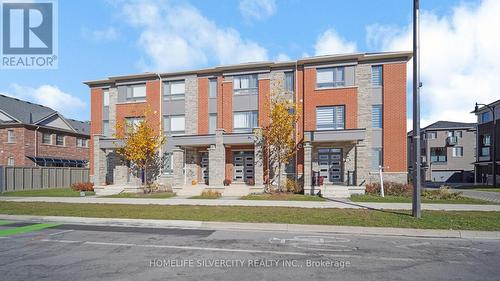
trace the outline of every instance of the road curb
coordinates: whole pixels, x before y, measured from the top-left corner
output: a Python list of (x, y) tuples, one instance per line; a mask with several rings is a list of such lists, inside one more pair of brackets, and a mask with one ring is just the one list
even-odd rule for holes
[(361, 235), (390, 236), (422, 237), (425, 238), (450, 238), (473, 239), (487, 239), (500, 240), (500, 231), (494, 231), (447, 230), (431, 229), (395, 228), (371, 227), (323, 225), (284, 224), (264, 223), (219, 222), (203, 221), (171, 220), (137, 219), (101, 218), (77, 217), (53, 216), (11, 215), (4, 215), (0, 214), (0, 219), (6, 220), (17, 221), (50, 222), (73, 224), (85, 224), (115, 226), (140, 227), (163, 228), (189, 228), (219, 230), (242, 230), (265, 231), (275, 231), (305, 233), (331, 233)]

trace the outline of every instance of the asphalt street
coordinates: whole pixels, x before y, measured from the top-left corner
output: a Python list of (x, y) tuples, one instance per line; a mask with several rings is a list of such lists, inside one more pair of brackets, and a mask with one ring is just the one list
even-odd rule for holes
[(0, 223), (0, 280), (497, 280), (500, 273), (500, 240), (480, 240), (383, 236), (343, 235), (257, 231), (229, 231), (198, 229), (164, 228), (144, 228), (119, 226), (36, 224), (28, 222)]

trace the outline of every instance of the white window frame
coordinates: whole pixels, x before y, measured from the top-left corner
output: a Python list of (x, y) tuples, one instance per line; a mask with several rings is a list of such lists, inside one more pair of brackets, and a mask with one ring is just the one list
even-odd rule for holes
[(88, 148), (88, 139), (82, 138), (77, 138), (77, 147), (86, 148)]
[(103, 107), (109, 107), (110, 100), (109, 93), (109, 89), (104, 89), (103, 92)]
[(126, 100), (129, 102), (142, 102), (146, 101), (147, 92), (146, 85), (147, 84), (138, 84), (134, 85), (128, 85), (126, 88)]
[[(463, 147), (461, 146), (456, 146), (452, 148), (452, 157), (459, 158), (463, 157), (464, 151), (463, 152)], [(461, 153), (458, 153), (459, 152)]]
[[(238, 133), (248, 133), (252, 132), (254, 128), (258, 127), (258, 111), (239, 111), (237, 112), (233, 112), (233, 132)], [(237, 121), (238, 118), (242, 118), (240, 119), (246, 124), (239, 125)]]
[(7, 143), (16, 143), (16, 139), (15, 130), (11, 129), (8, 129), (7, 132)]
[[(167, 115), (169, 116), (164, 116), (164, 133), (168, 135), (181, 135), (185, 134), (185, 115)], [(172, 121), (174, 120), (183, 120), (183, 129), (181, 130), (172, 130)]]
[[(258, 94), (258, 75), (256, 74), (247, 74), (243, 75), (233, 76), (233, 89), (234, 95), (249, 94)], [(243, 82), (247, 80), (249, 82)]]
[[(345, 66), (337, 66), (339, 67), (319, 68), (316, 71), (316, 89), (324, 89), (341, 87), (345, 87)], [(319, 78), (322, 77), (322, 79)]]
[[(334, 106), (322, 106), (316, 107), (316, 130), (345, 130), (345, 105), (336, 105)], [(320, 122), (321, 118), (326, 120), (331, 118), (331, 122)], [(319, 110), (322, 111), (320, 116)]]
[[(174, 80), (170, 81), (166, 81), (164, 84), (164, 100), (184, 100), (185, 98), (185, 94), (186, 90), (185, 85), (185, 80)], [(172, 91), (173, 87), (175, 89), (178, 87), (180, 91), (176, 91), (174, 94)]]

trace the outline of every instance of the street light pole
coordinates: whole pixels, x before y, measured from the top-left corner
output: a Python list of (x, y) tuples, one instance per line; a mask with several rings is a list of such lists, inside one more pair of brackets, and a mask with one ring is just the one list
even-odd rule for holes
[(420, 131), (420, 74), (419, 41), (419, 0), (414, 0), (413, 4), (413, 140), (414, 154), (413, 188), (412, 213), (413, 217), (420, 218), (421, 216), (421, 200), (420, 196), (421, 184), (421, 164)]

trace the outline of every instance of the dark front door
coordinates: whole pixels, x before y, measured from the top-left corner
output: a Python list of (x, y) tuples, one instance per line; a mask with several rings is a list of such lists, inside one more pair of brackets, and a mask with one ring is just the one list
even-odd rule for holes
[(320, 176), (324, 178), (325, 182), (329, 182), (336, 183), (342, 182), (342, 149), (336, 148), (319, 148), (318, 152)]

